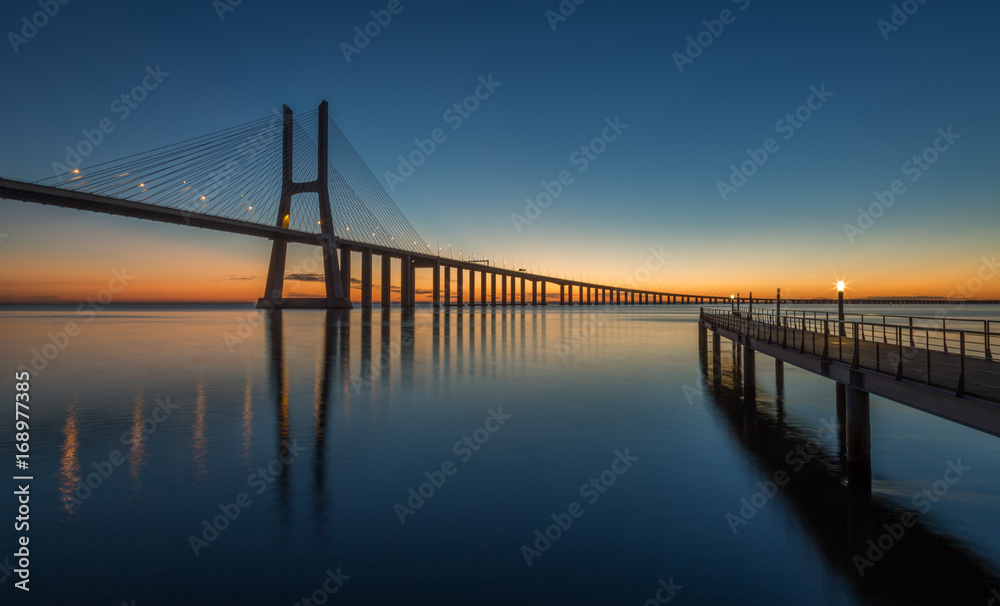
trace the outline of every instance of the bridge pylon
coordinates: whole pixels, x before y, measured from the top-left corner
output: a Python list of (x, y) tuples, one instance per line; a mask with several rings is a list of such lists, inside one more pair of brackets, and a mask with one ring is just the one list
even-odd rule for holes
[(318, 146), (318, 163), (316, 180), (308, 182), (295, 182), (293, 178), (293, 112), (287, 105), (283, 106), (282, 151), (282, 183), (276, 227), (289, 227), (292, 196), (304, 193), (316, 193), (319, 201), (326, 296), (322, 298), (297, 298), (291, 299), (283, 297), (283, 285), (286, 260), (287, 241), (275, 238), (273, 242), (264, 296), (258, 300), (257, 308), (326, 308), (351, 309), (352, 305), (343, 282), (338, 260), (337, 245), (330, 202), (328, 172), (328, 102), (324, 100), (319, 107)]

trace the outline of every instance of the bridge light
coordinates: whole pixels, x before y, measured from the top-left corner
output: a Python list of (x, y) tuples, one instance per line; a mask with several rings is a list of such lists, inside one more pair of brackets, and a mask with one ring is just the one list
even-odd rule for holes
[(79, 173), (79, 169), (75, 169), (71, 172), (75, 173)]
[(144, 187), (144, 183), (139, 183), (141, 184), (137, 187)]
[(206, 196), (203, 196), (199, 199), (201, 200), (205, 200), (206, 198)]
[(254, 207), (250, 206), (249, 205), (248, 210), (252, 210), (252, 208)]
[(843, 281), (839, 281), (838, 280), (837, 285), (838, 292), (844, 292), (845, 288), (845, 282)]

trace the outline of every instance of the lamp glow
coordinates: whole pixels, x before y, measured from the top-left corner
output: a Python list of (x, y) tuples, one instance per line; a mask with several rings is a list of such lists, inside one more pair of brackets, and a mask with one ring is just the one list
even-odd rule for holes
[(845, 282), (843, 281), (838, 281), (837, 286), (838, 292), (844, 292), (845, 288)]

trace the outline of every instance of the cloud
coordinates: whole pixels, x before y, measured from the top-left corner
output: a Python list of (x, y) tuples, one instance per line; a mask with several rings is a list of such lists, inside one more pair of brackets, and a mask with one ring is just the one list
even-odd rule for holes
[(237, 275), (233, 274), (225, 277), (219, 278), (212, 280), (213, 282), (232, 281), (255, 281), (259, 279), (259, 276), (253, 275)]
[(295, 273), (285, 276), (286, 281), (287, 280), (310, 282), (324, 282), (324, 275), (320, 273)]

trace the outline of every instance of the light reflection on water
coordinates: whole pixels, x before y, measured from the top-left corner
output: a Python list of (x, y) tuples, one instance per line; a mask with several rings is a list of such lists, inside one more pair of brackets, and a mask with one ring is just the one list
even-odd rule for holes
[[(61, 581), (38, 586), (39, 598), (54, 603), (293, 603), (321, 585), (327, 567), (352, 576), (329, 603), (642, 603), (669, 576), (684, 587), (676, 600), (686, 603), (934, 603), (944, 596), (988, 599), (1000, 556), (995, 510), (1000, 497), (996, 439), (873, 397), (873, 484), (870, 496), (845, 489), (841, 436), (820, 441), (823, 451), (796, 471), (789, 471), (788, 453), (816, 441), (821, 421), (835, 414), (833, 384), (788, 366), (779, 384), (771, 360), (757, 355), (757, 406), (749, 409), (740, 401), (740, 368), (727, 348), (717, 375), (710, 354), (698, 352), (694, 307), (631, 306), (609, 309), (574, 307), (400, 312), (285, 312), (272, 315), (230, 349), (223, 335), (233, 334), (248, 309), (119, 311), (97, 318), (43, 371), (33, 374), (34, 568)], [(959, 457), (973, 468), (862, 578), (851, 559), (904, 511), (914, 511), (911, 495), (941, 478), (949, 461)], [(0, 361), (15, 368), (74, 314), (26, 311), (0, 314), (6, 342)], [(577, 500), (585, 513), (528, 568), (520, 549)], [(195, 558), (188, 539), (244, 491), (252, 503)], [(726, 518), (781, 469), (792, 479), (734, 535)], [(616, 451), (627, 449), (640, 459), (592, 504), (581, 496), (579, 486), (607, 468)], [(458, 470), (401, 525), (394, 508), (448, 459)], [(499, 408), (512, 418), (464, 461), (453, 446)], [(116, 450), (126, 460), (69, 514), (65, 506), (81, 478), (86, 479)], [(169, 397), (179, 407), (161, 422), (149, 422), (157, 400)], [(6, 430), (1, 451), (13, 450)]]

